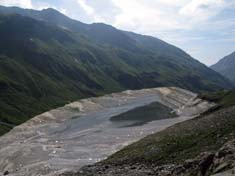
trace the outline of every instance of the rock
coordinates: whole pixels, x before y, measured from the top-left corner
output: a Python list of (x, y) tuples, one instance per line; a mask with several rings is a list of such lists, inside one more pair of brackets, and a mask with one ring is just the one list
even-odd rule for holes
[(214, 173), (218, 173), (223, 171), (230, 165), (228, 163), (224, 163), (220, 165), (214, 170)]
[(5, 171), (3, 175), (9, 175), (9, 171)]
[(200, 163), (199, 164), (200, 171), (203, 176), (205, 175), (209, 168), (213, 163), (213, 160), (215, 155), (212, 153), (205, 153)]
[(133, 166), (129, 168), (132, 170), (136, 170), (136, 166)]

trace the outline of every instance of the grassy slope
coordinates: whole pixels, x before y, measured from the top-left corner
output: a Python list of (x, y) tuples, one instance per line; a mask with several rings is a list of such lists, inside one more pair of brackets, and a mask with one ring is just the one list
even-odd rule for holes
[[(121, 91), (127, 89), (137, 89), (150, 87), (167, 86), (176, 86), (196, 91), (220, 89), (221, 85), (228, 87), (231, 85), (225, 79), (196, 61), (182, 51), (174, 47), (164, 43), (164, 53), (159, 53), (160, 47), (163, 43), (157, 40), (152, 43), (150, 50), (141, 39), (139, 42), (135, 37), (131, 38), (115, 28), (101, 24), (94, 24), (90, 26), (92, 30), (84, 31), (79, 31), (81, 24), (75, 21), (71, 21), (75, 31), (65, 30), (56, 26), (52, 26), (44, 22), (18, 15), (0, 15), (0, 107), (0, 122), (9, 123), (8, 127), (2, 126), (0, 135), (9, 130), (11, 126), (17, 125), (40, 113), (59, 106), (71, 101), (90, 96), (95, 96), (107, 93)], [(52, 11), (53, 15), (60, 20), (62, 17), (57, 14), (59, 12)], [(71, 26), (70, 19), (63, 16), (66, 22)], [(47, 17), (51, 16), (50, 9), (47, 13)], [(155, 45), (156, 51), (151, 50)]]
[(115, 164), (121, 164), (119, 165), (128, 164), (143, 163), (152, 165), (153, 164), (159, 165), (164, 164), (179, 164), (188, 159), (193, 158), (197, 156), (202, 152), (207, 151), (214, 151), (218, 149), (226, 142), (231, 138), (235, 138), (235, 120), (234, 116), (235, 108), (230, 109), (225, 112), (223, 111), (228, 107), (235, 106), (235, 91), (223, 91), (211, 94), (203, 95), (204, 98), (215, 101), (221, 106), (211, 114), (203, 115), (195, 119), (180, 123), (168, 128), (161, 132), (148, 136), (141, 140), (127, 147), (108, 158), (104, 163)]
[(205, 99), (209, 101), (215, 102), (217, 103), (219, 108), (224, 108), (232, 106), (235, 106), (235, 91), (231, 91), (223, 90), (224, 91), (219, 91), (212, 93), (205, 93), (200, 95), (200, 98)]

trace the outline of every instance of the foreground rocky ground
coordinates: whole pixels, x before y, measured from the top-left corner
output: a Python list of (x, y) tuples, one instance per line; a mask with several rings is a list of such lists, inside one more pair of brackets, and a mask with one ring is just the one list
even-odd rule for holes
[(207, 96), (206, 98), (217, 102), (218, 106), (213, 109), (194, 119), (177, 124), (161, 132), (149, 136), (127, 147), (113, 155), (107, 159), (94, 165), (84, 167), (76, 173), (65, 173), (60, 176), (144, 176), (148, 175), (157, 176), (207, 176), (211, 175), (216, 176), (235, 176), (235, 109), (234, 102), (235, 93), (223, 93)]
[(235, 176), (235, 140), (231, 140), (224, 145), (216, 152), (206, 152), (202, 153), (196, 158), (190, 160), (186, 160), (183, 164), (177, 165), (174, 164), (170, 165), (154, 166), (156, 165), (148, 166), (143, 164), (137, 163), (132, 165), (126, 164), (128, 165), (107, 165), (99, 164), (91, 166), (84, 167), (82, 170), (77, 173), (71, 173), (63, 174), (63, 176), (91, 176), (93, 175), (100, 176), (104, 175), (109, 176), (144, 176), (148, 175), (153, 176), (193, 176), (191, 175), (200, 176), (210, 175), (217, 176)]

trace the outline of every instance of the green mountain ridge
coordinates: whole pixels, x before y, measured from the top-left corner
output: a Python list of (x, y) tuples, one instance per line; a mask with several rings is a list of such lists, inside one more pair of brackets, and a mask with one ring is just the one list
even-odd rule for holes
[(84, 97), (97, 96), (107, 93), (116, 92), (128, 89), (137, 89), (164, 86), (176, 86), (191, 90), (198, 92), (215, 90), (225, 88), (231, 88), (231, 83), (219, 74), (192, 58), (182, 50), (153, 37), (145, 36), (119, 30), (111, 26), (99, 23), (89, 25), (71, 19), (52, 9), (48, 9), (39, 11), (5, 7), (0, 6), (0, 36), (1, 40), (0, 45), (0, 115), (1, 133), (2, 133), (38, 114), (50, 109)]

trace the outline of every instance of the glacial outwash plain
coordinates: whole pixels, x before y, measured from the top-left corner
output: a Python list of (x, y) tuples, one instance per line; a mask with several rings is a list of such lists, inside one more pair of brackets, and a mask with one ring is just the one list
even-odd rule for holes
[[(177, 123), (194, 118), (215, 105), (214, 103), (198, 98), (197, 94), (180, 88), (172, 87), (157, 88), (137, 90), (128, 90), (123, 92), (111, 94), (99, 97), (83, 99), (66, 105), (57, 109), (51, 110), (35, 117), (23, 124), (15, 128), (0, 138), (0, 175), (7, 171), (11, 176), (23, 176), (40, 175), (44, 176), (57, 175), (67, 172), (75, 172), (82, 167), (86, 165), (93, 164), (102, 160), (126, 146), (148, 135), (162, 130)], [(151, 115), (152, 110), (158, 111), (158, 107), (161, 112), (165, 111), (162, 119), (159, 114), (156, 119), (153, 118), (148, 121), (143, 122), (139, 119), (133, 118), (133, 115), (128, 116), (128, 112), (132, 113), (144, 111), (148, 111)], [(124, 113), (126, 118), (118, 120), (118, 116), (122, 117)], [(110, 120), (115, 116), (117, 120)]]

